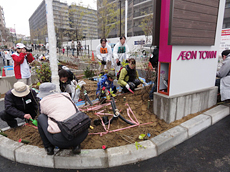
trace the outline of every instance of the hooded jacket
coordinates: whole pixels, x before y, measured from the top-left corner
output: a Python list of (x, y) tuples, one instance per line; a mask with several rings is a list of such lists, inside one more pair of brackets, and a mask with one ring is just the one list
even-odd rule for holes
[(31, 73), (30, 71), (29, 64), (27, 63), (31, 63), (34, 59), (34, 58), (30, 52), (27, 56), (27, 53), (20, 53), (20, 54), (16, 52), (13, 55), (12, 53), (12, 57), (14, 61), (14, 69), (15, 77), (16, 79), (29, 78), (31, 77)]

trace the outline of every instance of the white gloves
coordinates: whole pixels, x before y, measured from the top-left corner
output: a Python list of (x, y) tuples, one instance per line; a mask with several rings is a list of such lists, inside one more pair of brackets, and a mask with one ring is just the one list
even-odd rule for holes
[(129, 91), (130, 87), (129, 84), (125, 84), (127, 85), (125, 86)]

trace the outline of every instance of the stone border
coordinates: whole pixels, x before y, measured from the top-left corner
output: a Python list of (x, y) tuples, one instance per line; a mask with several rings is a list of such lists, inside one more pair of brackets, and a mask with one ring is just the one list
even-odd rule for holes
[(230, 111), (229, 106), (219, 105), (175, 127), (170, 129), (159, 135), (149, 140), (139, 142), (144, 148), (139, 148), (137, 151), (135, 144), (131, 144), (117, 147), (109, 148), (105, 150), (101, 149), (83, 149), (80, 155), (76, 155), (72, 154), (71, 150), (66, 149), (61, 151), (55, 151), (55, 154), (51, 156), (46, 155), (44, 148), (39, 148), (35, 146), (19, 143), (0, 135), (0, 155), (8, 159), (21, 163), (37, 166), (47, 167), (51, 168), (68, 169), (88, 169), (105, 168), (129, 164), (134, 163), (152, 158), (157, 156), (177, 145), (192, 137), (210, 126), (214, 124), (223, 118), (229, 115)]

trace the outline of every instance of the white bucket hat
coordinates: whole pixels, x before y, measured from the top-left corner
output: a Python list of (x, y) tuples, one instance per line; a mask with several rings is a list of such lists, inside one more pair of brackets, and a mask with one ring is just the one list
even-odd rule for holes
[(42, 83), (39, 87), (39, 92), (37, 96), (38, 97), (42, 98), (51, 94), (56, 93), (57, 93), (56, 89), (56, 85), (52, 83), (46, 82), (47, 83)]
[(14, 85), (14, 88), (11, 90), (12, 94), (16, 96), (17, 97), (23, 97), (29, 94), (30, 93), (30, 89), (29, 86), (24, 83), (19, 81), (20, 82), (16, 82)]

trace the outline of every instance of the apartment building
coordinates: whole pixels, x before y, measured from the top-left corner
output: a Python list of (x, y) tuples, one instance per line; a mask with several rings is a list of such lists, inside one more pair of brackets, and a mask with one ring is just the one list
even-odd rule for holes
[[(43, 0), (41, 3), (29, 19), (30, 33), (31, 37), (31, 41), (34, 43), (45, 43), (48, 36), (47, 32), (47, 28), (46, 9), (45, 0)], [(68, 15), (68, 7), (67, 3), (60, 2), (60, 0), (53, 0), (53, 9), (54, 23), (56, 32), (62, 30), (67, 29), (69, 28)], [(64, 38), (62, 39), (66, 39), (68, 38)]]
[(13, 45), (13, 43), (11, 42), (9, 30), (10, 29), (6, 28), (6, 24), (4, 15), (4, 11), (2, 7), (0, 5), (0, 46), (2, 46), (6, 45), (8, 47), (12, 47)]
[[(78, 30), (78, 35), (80, 34), (87, 38), (98, 38), (97, 24), (96, 11), (82, 7), (74, 6), (72, 5), (68, 6), (68, 4), (59, 0), (53, 0), (53, 10), (55, 30), (57, 39), (57, 43), (59, 42), (69, 41), (73, 39), (75, 40), (77, 39), (75, 31)], [(48, 37), (47, 30), (46, 11), (45, 0), (42, 1), (42, 2), (35, 11), (30, 18), (29, 21), (31, 40), (34, 43), (45, 43)], [(74, 11), (71, 16), (69, 14), (69, 10)], [(82, 16), (81, 20), (79, 20), (79, 16)], [(72, 9), (75, 8), (74, 10)]]
[[(140, 26), (143, 19), (151, 14), (153, 14), (153, 1), (155, 0), (128, 0), (128, 19), (127, 30), (127, 34), (129, 37), (132, 36), (144, 35), (144, 32)], [(105, 0), (109, 3), (115, 3), (117, 7), (117, 10), (119, 10), (121, 5), (121, 30), (121, 34), (124, 35), (125, 29), (125, 21), (124, 23), (125, 17), (125, 0)], [(118, 11), (118, 14), (116, 18), (117, 19), (117, 23), (115, 28), (110, 32), (108, 37), (116, 37), (120, 36), (120, 15)], [(104, 6), (103, 5), (103, 1), (106, 1), (104, 0), (97, 0), (97, 6), (98, 10), (103, 10)], [(102, 35), (102, 30), (99, 24), (99, 35)], [(100, 19), (101, 21), (100, 13), (98, 13), (98, 18), (100, 24)]]
[(98, 37), (98, 23), (97, 14), (97, 10), (95, 10), (87, 8), (80, 6), (75, 5), (71, 5), (70, 4), (69, 9), (71, 12), (69, 13), (70, 25), (71, 28), (75, 28), (79, 30), (81, 37), (83, 37), (87, 39), (97, 39)]

